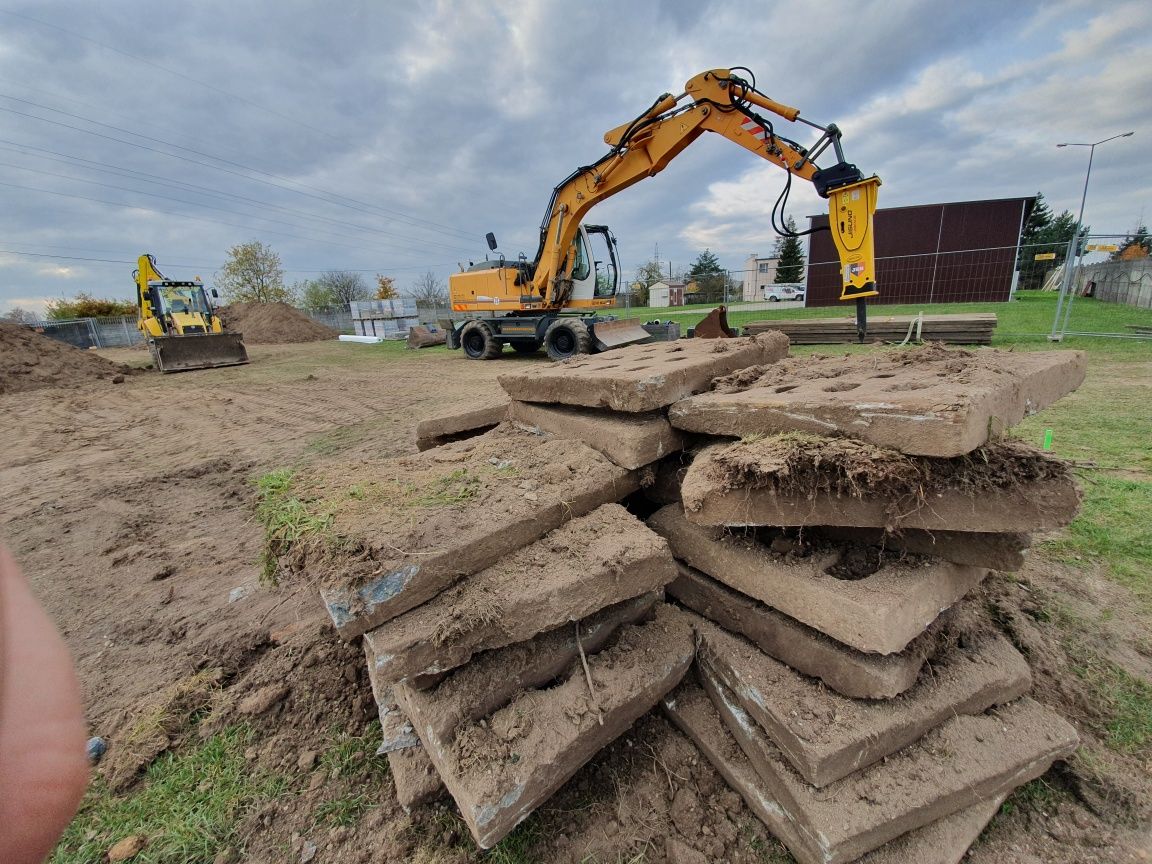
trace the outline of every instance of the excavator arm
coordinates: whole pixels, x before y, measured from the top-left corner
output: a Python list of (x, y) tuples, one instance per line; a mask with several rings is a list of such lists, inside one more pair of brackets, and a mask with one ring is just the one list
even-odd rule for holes
[[(819, 195), (829, 200), (830, 229), (840, 258), (842, 283), (841, 300), (856, 300), (860, 316), (865, 298), (878, 295), (875, 286), (875, 261), (872, 228), (879, 177), (864, 177), (856, 166), (845, 161), (840, 142), (840, 130), (834, 125), (820, 126), (800, 117), (799, 110), (771, 99), (756, 89), (755, 84), (723, 68), (702, 73), (689, 80), (682, 95), (663, 94), (646, 112), (630, 122), (607, 132), (603, 139), (612, 149), (594, 164), (579, 168), (554, 189), (540, 232), (540, 240), (532, 276), (532, 289), (550, 308), (562, 307), (571, 291), (574, 256), (569, 253), (586, 213), (596, 204), (647, 177), (654, 176), (706, 131), (717, 133), (785, 170), (788, 176), (778, 207), (786, 198), (793, 176), (813, 183)], [(821, 131), (820, 139), (808, 149), (776, 132), (765, 111), (790, 121), (801, 122)], [(831, 146), (838, 160), (823, 170), (814, 161)]]

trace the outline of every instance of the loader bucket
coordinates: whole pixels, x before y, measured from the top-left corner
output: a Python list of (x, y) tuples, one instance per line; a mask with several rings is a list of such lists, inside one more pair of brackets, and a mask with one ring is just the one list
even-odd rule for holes
[(197, 334), (178, 336), (156, 337), (149, 341), (156, 367), (163, 373), (244, 364), (250, 362), (240, 333), (220, 333), (216, 334)]
[(721, 305), (708, 313), (706, 317), (699, 322), (694, 329), (693, 338), (731, 338), (737, 335), (736, 331), (728, 326), (726, 306)]
[(651, 335), (643, 328), (637, 319), (622, 319), (621, 320), (597, 321), (594, 326), (594, 335), (598, 348), (602, 351), (625, 345), (648, 341), (652, 341)]

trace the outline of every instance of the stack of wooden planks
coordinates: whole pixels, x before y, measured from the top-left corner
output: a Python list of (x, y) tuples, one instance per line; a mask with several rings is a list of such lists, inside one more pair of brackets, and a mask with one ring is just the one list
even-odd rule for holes
[[(952, 344), (990, 345), (997, 321), (996, 313), (970, 313), (914, 316), (869, 316), (867, 342), (902, 342), (911, 330), (911, 341), (917, 341), (917, 317), (921, 319), (919, 326), (919, 341), (931, 341)], [(771, 330), (778, 330), (786, 333), (792, 345), (803, 345), (853, 343), (857, 341), (855, 317), (780, 320), (765, 320), (749, 322), (744, 328), (744, 335), (754, 335)]]

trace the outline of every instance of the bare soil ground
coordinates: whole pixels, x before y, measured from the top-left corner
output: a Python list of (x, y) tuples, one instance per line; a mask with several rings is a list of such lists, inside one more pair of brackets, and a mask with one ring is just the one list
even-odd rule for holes
[[(0, 395), (0, 534), (21, 561), (34, 589), (65, 634), (79, 667), (92, 732), (109, 738), (108, 775), (128, 776), (164, 747), (184, 753), (239, 722), (254, 731), (243, 755), (251, 775), (276, 775), (277, 782), (233, 814), (231, 831), (215, 848), (242, 850), (243, 860), (276, 862), (665, 861), (665, 839), (677, 837), (715, 860), (782, 862), (791, 860), (686, 740), (658, 715), (649, 715), (577, 774), (556, 797), (491, 854), (478, 854), (450, 804), (402, 812), (384, 768), (354, 748), (370, 752), (375, 714), (360, 647), (343, 643), (332, 632), (313, 586), (296, 583), (273, 589), (260, 583), (261, 528), (253, 519), (252, 478), (272, 469), (332, 458), (372, 458), (412, 452), (415, 421), (446, 406), (480, 404), (497, 394), (496, 374), (541, 359), (510, 356), (483, 364), (440, 349), (407, 353), (397, 347), (329, 343), (252, 347), (252, 365), (171, 375), (139, 374), (114, 387), (50, 388)], [(995, 578), (982, 589), (985, 606), (1033, 664), (1036, 697), (1074, 721), (1086, 742), (1075, 757), (1010, 799), (972, 853), (972, 861), (1146, 861), (1151, 853), (1149, 755), (1146, 745), (1114, 741), (1116, 711), (1087, 658), (1100, 657), (1144, 685), (1152, 675), (1147, 606), (1094, 562), (1060, 563), (1040, 549), (1020, 575)], [(1106, 367), (1097, 366), (1085, 388), (1115, 385)], [(105, 352), (115, 362), (146, 363), (140, 352)], [(94, 827), (89, 840), (105, 849), (119, 838)], [(58, 861), (99, 860), (61, 852)], [(96, 795), (108, 795), (108, 780), (97, 780)], [(210, 796), (212, 783), (188, 791)]]

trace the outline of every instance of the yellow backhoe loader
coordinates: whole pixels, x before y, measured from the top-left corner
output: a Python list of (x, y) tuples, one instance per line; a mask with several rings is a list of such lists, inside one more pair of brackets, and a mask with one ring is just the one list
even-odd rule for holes
[(224, 332), (223, 324), (207, 297), (202, 283), (198, 281), (178, 281), (166, 279), (157, 269), (152, 255), (144, 254), (138, 260), (138, 269), (133, 273), (137, 289), (138, 327), (147, 339), (156, 368), (165, 373), (170, 372), (244, 364), (249, 362), (241, 334)]
[[(788, 178), (772, 214), (773, 227), (781, 234), (789, 233), (782, 221), (793, 176), (810, 182), (829, 203), (830, 226), (841, 262), (842, 288), (840, 300), (856, 300), (858, 330), (866, 332), (866, 298), (876, 296), (873, 224), (879, 177), (866, 177), (844, 158), (838, 126), (822, 126), (801, 117), (798, 109), (776, 102), (757, 89), (751, 71), (739, 67), (706, 71), (688, 81), (681, 95), (663, 94), (642, 115), (604, 134), (610, 150), (593, 164), (579, 168), (554, 189), (542, 223), (535, 259), (485, 261), (448, 279), (453, 311), (473, 314), (449, 332), (449, 348), (461, 348), (473, 359), (498, 358), (506, 343), (524, 354), (544, 347), (553, 360), (645, 339), (648, 334), (632, 322), (613, 322), (596, 314), (615, 306), (619, 280), (614, 238), (606, 227), (581, 224), (593, 205), (658, 172), (706, 131), (717, 133), (785, 170)], [(763, 112), (808, 125), (822, 134), (807, 148), (777, 132)], [(815, 161), (831, 146), (837, 162), (821, 169)], [(602, 238), (607, 249), (604, 259), (591, 254), (590, 242)], [(488, 233), (488, 247), (496, 251), (495, 237)]]

